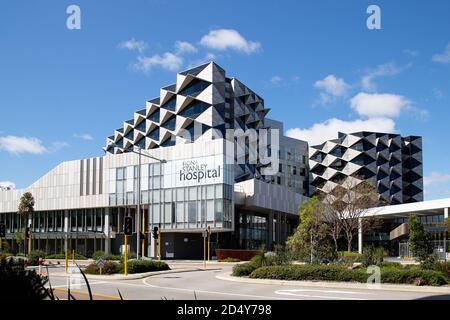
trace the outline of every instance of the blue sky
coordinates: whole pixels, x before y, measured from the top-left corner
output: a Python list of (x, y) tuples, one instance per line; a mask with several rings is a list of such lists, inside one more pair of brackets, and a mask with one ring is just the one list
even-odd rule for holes
[[(335, 135), (338, 128), (346, 130), (373, 129), (394, 131), (406, 135), (422, 135), (424, 139), (424, 166), (426, 199), (450, 197), (450, 131), (448, 127), (450, 116), (450, 2), (445, 0), (427, 1), (324, 1), (137, 1), (65, 1), (59, 0), (35, 1), (16, 0), (1, 3), (0, 11), (0, 182), (12, 182), (18, 187), (26, 187), (62, 161), (101, 155), (105, 139), (149, 99), (158, 96), (160, 87), (174, 82), (176, 72), (207, 60), (213, 60), (265, 98), (266, 105), (271, 108), (270, 117), (284, 122), (287, 134), (314, 142)], [(371, 3), (381, 7), (381, 30), (369, 30), (366, 26), (367, 8)], [(66, 26), (67, 6), (77, 4), (81, 10), (81, 30), (69, 30)]]

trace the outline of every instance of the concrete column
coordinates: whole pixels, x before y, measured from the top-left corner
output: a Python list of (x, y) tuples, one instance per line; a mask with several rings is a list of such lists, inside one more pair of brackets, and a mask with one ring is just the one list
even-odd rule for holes
[(64, 210), (64, 225), (63, 230), (65, 235), (64, 238), (64, 251), (67, 251), (69, 248), (68, 244), (69, 226), (69, 215), (68, 210)]
[(361, 255), (363, 251), (363, 233), (362, 220), (360, 217), (358, 220), (358, 251)]
[(105, 239), (104, 242), (105, 242), (104, 249), (106, 254), (109, 254), (110, 252), (110, 245), (111, 241), (110, 236), (110, 215), (109, 208), (105, 208), (104, 230)]
[(449, 208), (444, 208), (444, 219), (447, 219), (449, 216)]

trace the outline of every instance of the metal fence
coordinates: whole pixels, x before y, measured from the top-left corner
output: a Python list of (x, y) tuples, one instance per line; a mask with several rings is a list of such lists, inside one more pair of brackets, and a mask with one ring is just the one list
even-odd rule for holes
[[(432, 241), (435, 252), (438, 256), (440, 260), (449, 260), (450, 256), (450, 247), (449, 243), (450, 241), (446, 240), (434, 240)], [(400, 242), (399, 245), (399, 256), (413, 258), (413, 256), (411, 253), (407, 242)]]

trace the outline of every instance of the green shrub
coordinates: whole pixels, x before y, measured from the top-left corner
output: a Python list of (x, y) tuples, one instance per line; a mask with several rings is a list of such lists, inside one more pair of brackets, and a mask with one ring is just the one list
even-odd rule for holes
[(262, 267), (257, 269), (250, 274), (250, 278), (260, 278), (284, 280), (303, 280), (338, 281), (352, 281), (365, 282), (369, 275), (363, 270), (351, 270), (339, 265), (296, 265), (276, 266)]
[(433, 269), (434, 271), (441, 272), (450, 282), (450, 262), (441, 262), (437, 261), (434, 266)]
[[(48, 255), (47, 254), (46, 259), (53, 259), (64, 260), (66, 257), (65, 253), (58, 253), (54, 254)], [(74, 256), (75, 260), (86, 260), (88, 259), (84, 256), (76, 253)], [(72, 253), (68, 254), (68, 259), (71, 260), (72, 258)]]
[(384, 261), (378, 265), (379, 267), (384, 268), (402, 269), (404, 269), (404, 267), (401, 263), (397, 262), (390, 262)]
[[(268, 266), (259, 268), (250, 273), (250, 278), (287, 280), (332, 281), (355, 282), (365, 283), (370, 275), (363, 269), (359, 269), (351, 270), (339, 265), (284, 265), (282, 266)], [(386, 283), (409, 284), (438, 286), (446, 284), (447, 280), (442, 273), (436, 271), (413, 269), (403, 269), (383, 268), (381, 271), (381, 282)]]
[(367, 267), (371, 265), (375, 265), (379, 266), (383, 261), (385, 255), (385, 249), (382, 247), (367, 246), (369, 247), (364, 248), (363, 253), (361, 256), (361, 260), (360, 261), (363, 265), (363, 266)]
[[(156, 271), (170, 270), (169, 266), (164, 262), (160, 261), (148, 260), (129, 260), (128, 263), (128, 273), (131, 274), (138, 273), (142, 273)], [(124, 266), (121, 262), (118, 272), (123, 273), (123, 270)]]
[(106, 255), (107, 254), (103, 251), (95, 251), (92, 256), (92, 259), (97, 260), (101, 259), (99, 258), (104, 258)]
[(410, 269), (403, 270), (387, 269), (382, 269), (381, 276), (381, 282), (384, 283), (409, 284), (420, 285), (439, 286), (444, 285), (448, 283), (444, 275), (440, 272), (430, 270)]
[[(110, 261), (105, 261), (104, 266), (102, 269), (102, 274), (113, 274), (117, 273), (120, 269), (118, 263)], [(85, 273), (90, 274), (100, 274), (100, 269), (97, 264), (98, 263), (94, 262), (87, 266), (85, 270)]]
[(355, 257), (357, 258), (361, 256), (362, 255), (358, 252), (352, 251), (351, 252), (345, 251), (339, 251), (338, 254), (339, 257)]
[(46, 257), (46, 253), (42, 251), (38, 250), (34, 250), (36, 251), (31, 251), (31, 252), (28, 256), (28, 265), (31, 266), (37, 266), (39, 263), (39, 258), (45, 259)]
[(104, 260), (119, 261), (120, 261), (124, 258), (120, 255), (106, 255), (104, 258)]
[(232, 275), (235, 276), (239, 277), (248, 276), (255, 270), (258, 268), (256, 265), (251, 262), (245, 262), (247, 263), (239, 264), (234, 266), (232, 271)]
[(220, 260), (217, 261), (219, 262), (240, 262), (241, 260), (237, 258), (235, 258), (227, 257), (227, 258)]

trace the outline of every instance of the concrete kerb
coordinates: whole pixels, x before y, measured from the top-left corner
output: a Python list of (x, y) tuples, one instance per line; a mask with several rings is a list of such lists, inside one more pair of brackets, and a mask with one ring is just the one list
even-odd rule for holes
[(230, 281), (243, 283), (260, 284), (306, 287), (328, 288), (343, 289), (353, 289), (395, 291), (418, 292), (439, 293), (450, 294), (450, 286), (446, 285), (441, 287), (405, 285), (397, 284), (380, 284), (380, 285), (360, 283), (337, 282), (317, 281), (300, 281), (284, 280), (262, 279), (252, 279), (244, 277), (236, 277), (231, 275), (231, 273), (223, 273), (215, 276), (220, 280)]

